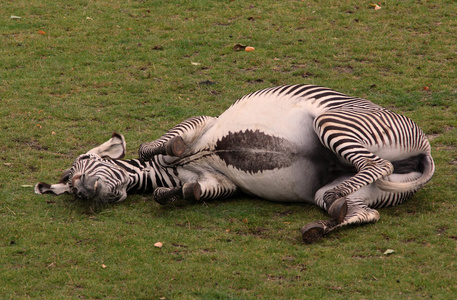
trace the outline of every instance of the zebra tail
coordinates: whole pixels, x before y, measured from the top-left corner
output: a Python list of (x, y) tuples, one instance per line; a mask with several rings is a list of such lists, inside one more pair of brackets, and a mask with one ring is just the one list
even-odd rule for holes
[(412, 181), (406, 182), (395, 182), (384, 179), (380, 179), (376, 181), (376, 186), (384, 191), (391, 192), (399, 193), (408, 192), (415, 192), (424, 186), (432, 177), (435, 171), (435, 165), (432, 157), (430, 152), (423, 156), (420, 162), (420, 166), (422, 173), (420, 177)]

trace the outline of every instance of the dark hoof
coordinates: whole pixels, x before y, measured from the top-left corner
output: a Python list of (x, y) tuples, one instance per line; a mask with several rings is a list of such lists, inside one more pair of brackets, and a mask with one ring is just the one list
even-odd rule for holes
[(300, 233), (301, 231), (303, 241), (307, 244), (310, 244), (316, 242), (322, 238), (325, 233), (325, 227), (323, 224), (317, 223), (310, 223), (301, 228)]
[(153, 197), (155, 201), (161, 205), (166, 205), (176, 201), (180, 200), (180, 194), (181, 190), (178, 188), (173, 189), (162, 187), (160, 187), (155, 190), (154, 189)]
[(343, 198), (336, 199), (331, 205), (328, 210), (329, 215), (336, 220), (337, 223), (342, 223), (344, 220), (347, 214), (348, 209), (347, 202), (345, 197), (341, 197)]
[(186, 148), (187, 147), (182, 137), (180, 136), (176, 136), (171, 139), (166, 143), (165, 148), (167, 155), (179, 157), (183, 155)]
[(199, 183), (185, 183), (182, 189), (183, 190), (183, 194), (184, 200), (193, 200), (198, 201), (200, 200), (201, 192), (201, 187)]

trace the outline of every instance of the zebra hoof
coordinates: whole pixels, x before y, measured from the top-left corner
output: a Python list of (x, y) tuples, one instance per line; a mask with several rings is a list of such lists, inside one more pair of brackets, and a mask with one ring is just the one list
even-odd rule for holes
[(174, 188), (174, 189), (162, 187), (159, 187), (154, 190), (153, 195), (154, 200), (161, 205), (166, 205), (176, 201), (180, 200), (180, 189), (178, 188)]
[(348, 209), (347, 202), (345, 197), (343, 197), (335, 200), (330, 206), (328, 210), (329, 215), (334, 219), (335, 219), (338, 224), (343, 222), (347, 214)]
[(200, 200), (201, 192), (201, 187), (199, 183), (187, 183), (185, 184), (184, 184), (182, 189), (183, 193), (184, 200), (193, 200), (198, 201)]
[(301, 228), (300, 233), (301, 231), (303, 241), (307, 244), (310, 244), (316, 242), (322, 238), (324, 236), (325, 232), (325, 227), (323, 224), (317, 223), (310, 223)]
[(171, 156), (175, 156), (179, 157), (183, 155), (186, 148), (187, 147), (182, 137), (180, 136), (176, 136), (171, 139), (166, 143), (165, 148), (166, 154)]

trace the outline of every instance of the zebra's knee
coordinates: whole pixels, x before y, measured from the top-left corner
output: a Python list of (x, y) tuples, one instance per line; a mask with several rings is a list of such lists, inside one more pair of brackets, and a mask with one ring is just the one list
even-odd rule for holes
[(372, 177), (378, 178), (392, 174), (394, 170), (394, 168), (393, 164), (389, 161), (378, 157), (377, 159), (368, 159), (364, 160), (362, 164), (358, 167), (360, 173), (361, 172), (365, 172), (371, 174)]

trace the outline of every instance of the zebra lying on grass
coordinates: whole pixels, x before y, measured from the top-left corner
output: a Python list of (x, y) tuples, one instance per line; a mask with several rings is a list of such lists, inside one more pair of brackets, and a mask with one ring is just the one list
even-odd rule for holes
[(330, 213), (331, 219), (309, 223), (301, 229), (304, 242), (314, 242), (330, 231), (345, 225), (378, 221), (380, 215), (374, 208), (397, 205), (409, 198), (430, 180), (435, 170), (429, 143), (421, 129), (411, 120), (363, 99), (351, 97), (323, 87), (308, 85), (288, 85), (261, 90), (242, 97), (217, 118), (204, 116), (190, 118), (177, 125), (160, 138), (150, 143), (142, 144), (139, 149), (139, 159), (121, 160), (125, 152), (125, 141), (122, 135), (114, 134), (109, 141), (78, 157), (70, 169), (66, 171), (59, 184), (38, 183), (35, 188), (36, 193), (72, 193), (77, 197), (104, 202), (118, 202), (124, 200), (130, 192), (152, 192), (155, 200), (162, 205), (181, 199), (203, 201), (229, 197), (239, 191), (270, 200), (288, 202), (313, 202)]

